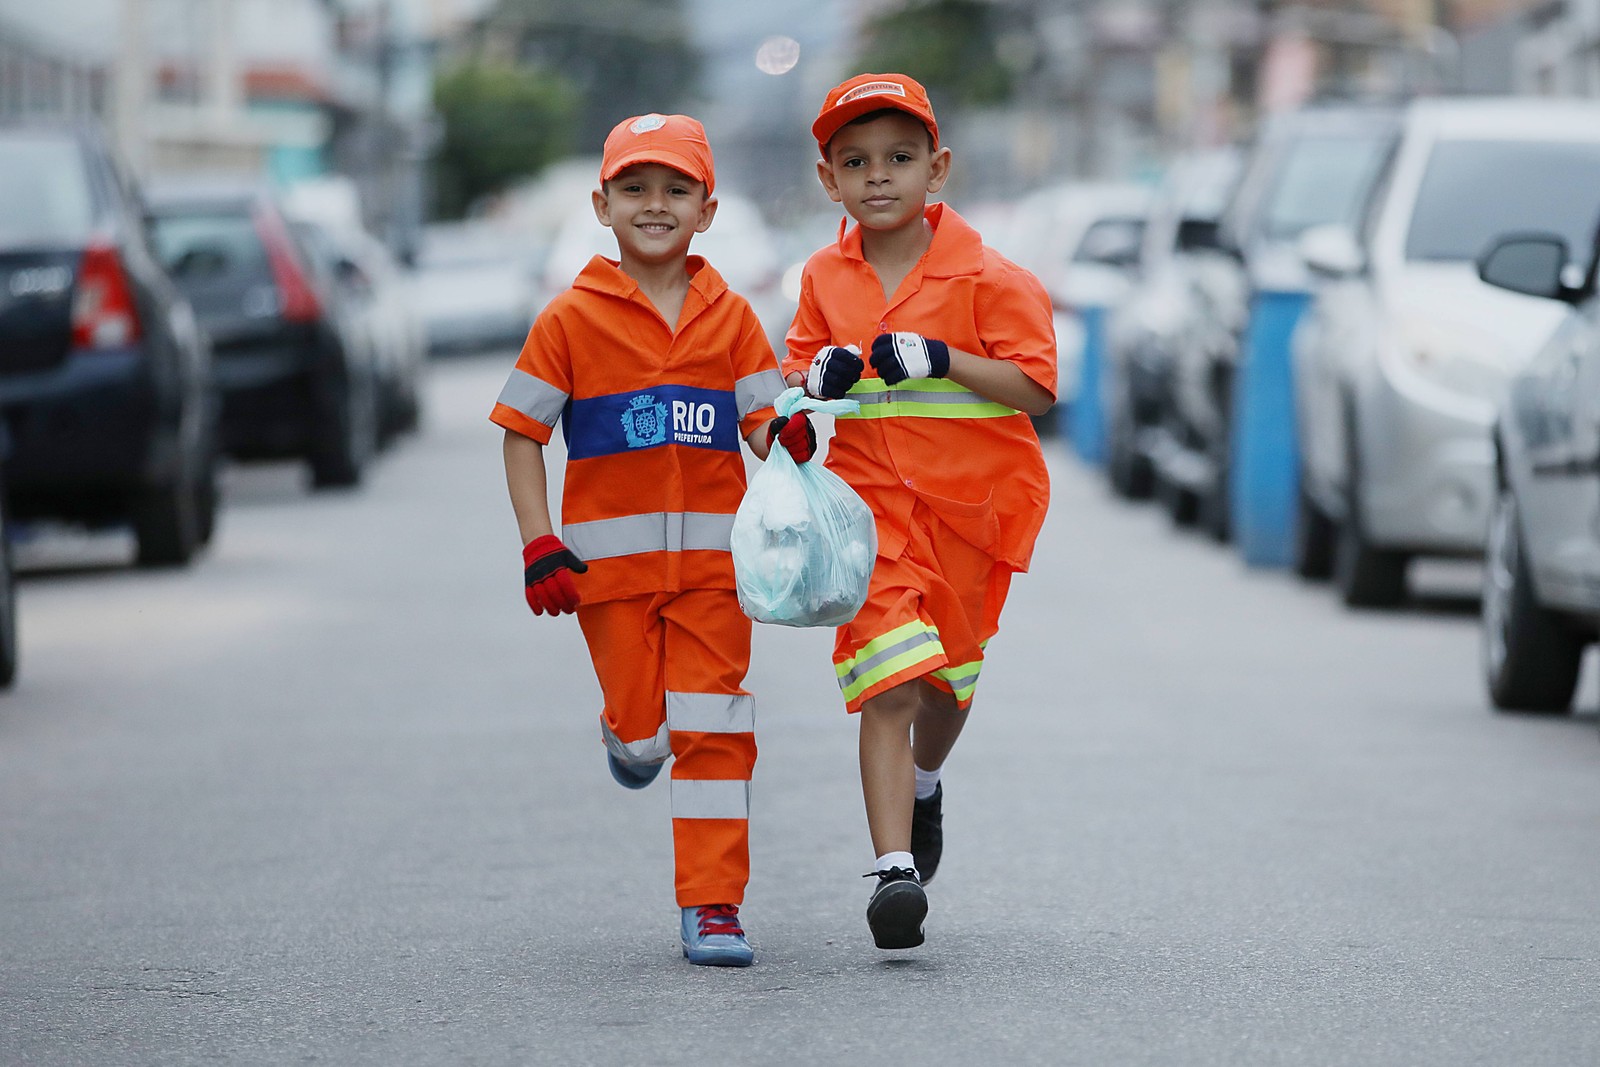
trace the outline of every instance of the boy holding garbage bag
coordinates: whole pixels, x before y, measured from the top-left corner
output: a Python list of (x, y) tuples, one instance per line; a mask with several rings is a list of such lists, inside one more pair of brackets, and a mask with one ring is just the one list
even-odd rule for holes
[[(684, 115), (647, 114), (622, 121), (606, 139), (593, 209), (615, 237), (620, 258), (594, 257), (572, 285), (538, 315), (490, 418), (505, 429), (506, 478), (522, 541), (526, 600), (535, 614), (576, 612), (602, 692), (601, 732), (612, 777), (630, 790), (646, 787), (672, 755), (671, 808), (683, 954), (695, 964), (746, 966), (754, 959), (737, 913), (748, 879), (748, 786), (755, 760), (754, 699), (742, 688), (750, 660), (751, 624), (737, 605), (728, 534), (746, 485), (740, 440), (764, 460), (775, 439), (798, 463), (811, 459), (817, 440), (804, 411), (786, 420), (774, 418), (773, 401), (783, 387), (775, 357), (752, 310), (702, 258), (689, 255), (691, 238), (711, 226), (716, 210), (712, 153), (700, 123)], [(560, 420), (568, 448), (559, 538), (550, 520), (543, 449)]]
[(811, 129), (823, 156), (816, 166), (823, 187), (856, 223), (808, 260), (783, 366), (789, 386), (803, 385), (812, 396), (858, 400), (859, 413), (839, 416), (826, 465), (860, 494), (876, 515), (879, 548), (866, 605), (838, 631), (833, 660), (848, 712), (859, 712), (861, 779), (877, 878), (866, 913), (876, 946), (895, 950), (922, 944), (927, 901), (922, 885), (934, 876), (942, 851), (942, 766), (965, 723), (989, 639), (994, 635), (1012, 575), (1027, 569), (1048, 502), (1047, 469), (1029, 415), (1043, 414), (1055, 401), (1056, 353), (1049, 299), (1035, 277), (983, 245), (980, 235), (946, 205), (926, 203), (944, 185), (952, 165), (923, 86), (902, 74), (862, 74), (830, 90)]

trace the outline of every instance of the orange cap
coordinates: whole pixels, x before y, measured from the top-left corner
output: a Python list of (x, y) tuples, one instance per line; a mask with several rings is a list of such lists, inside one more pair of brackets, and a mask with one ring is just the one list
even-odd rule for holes
[(829, 91), (811, 130), (825, 156), (827, 145), (840, 128), (857, 118), (872, 111), (891, 108), (903, 111), (919, 119), (929, 130), (935, 151), (939, 146), (938, 128), (930, 101), (923, 86), (915, 80), (902, 74), (878, 74), (868, 73), (852, 77)]
[(650, 113), (623, 120), (612, 129), (604, 144), (600, 176), (602, 182), (608, 180), (625, 168), (636, 163), (660, 163), (705, 183), (708, 195), (714, 189), (714, 166), (710, 146), (701, 123), (687, 116)]

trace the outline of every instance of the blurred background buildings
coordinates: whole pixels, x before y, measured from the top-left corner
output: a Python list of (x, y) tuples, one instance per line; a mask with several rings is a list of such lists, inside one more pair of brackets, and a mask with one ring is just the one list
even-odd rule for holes
[(404, 254), (426, 220), (483, 208), (486, 197), (570, 154), (592, 152), (616, 118), (645, 110), (688, 109), (705, 119), (729, 186), (759, 193), (765, 210), (779, 218), (821, 206), (809, 169), (816, 152), (805, 131), (825, 88), (855, 70), (896, 67), (927, 83), (961, 161), (954, 194), (1003, 198), (1057, 179), (1147, 177), (1173, 152), (1243, 139), (1261, 116), (1321, 95), (1380, 96), (1452, 90), (1600, 96), (1600, 0), (903, 0), (771, 0), (226, 0), (0, 0), (0, 116), (92, 116), (107, 125), (136, 171), (252, 170), (284, 186), (339, 175), (353, 183), (365, 223)]

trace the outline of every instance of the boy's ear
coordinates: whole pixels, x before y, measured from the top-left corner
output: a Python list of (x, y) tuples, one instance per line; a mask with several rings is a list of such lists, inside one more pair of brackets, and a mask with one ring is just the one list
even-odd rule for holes
[(948, 147), (941, 147), (932, 157), (930, 161), (930, 173), (928, 185), (928, 193), (933, 194), (938, 192), (946, 182), (950, 174), (953, 159), (951, 151)]
[(702, 206), (700, 218), (696, 226), (695, 232), (702, 233), (709, 229), (717, 210), (718, 202), (714, 196), (707, 196)]
[(609, 200), (603, 187), (594, 190), (591, 195), (593, 208), (598, 220), (603, 226), (610, 227), (609, 208)]
[(826, 159), (819, 159), (816, 164), (819, 180), (832, 201), (836, 203), (842, 203), (842, 195), (839, 189), (833, 169), (830, 161)]

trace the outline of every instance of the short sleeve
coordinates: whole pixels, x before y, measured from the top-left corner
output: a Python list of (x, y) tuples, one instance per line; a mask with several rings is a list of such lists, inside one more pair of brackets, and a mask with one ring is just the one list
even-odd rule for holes
[(771, 345), (757, 316), (746, 301), (743, 306), (739, 334), (732, 357), (735, 376), (735, 396), (740, 419), (740, 434), (746, 438), (774, 417), (774, 401), (784, 385)]
[(817, 350), (830, 343), (829, 327), (816, 299), (813, 275), (814, 264), (808, 263), (804, 270), (797, 309), (786, 337), (786, 353), (780, 368), (784, 376), (794, 372), (806, 373)]
[(491, 421), (509, 430), (530, 438), (541, 444), (547, 444), (570, 398), (572, 386), (571, 356), (558, 315), (548, 307), (535, 321), (490, 415)]
[(1014, 363), (1032, 380), (1056, 397), (1058, 356), (1051, 301), (1044, 287), (1032, 273), (1011, 263), (1003, 261), (985, 274), (984, 289), (976, 309), (977, 330), (988, 357)]

